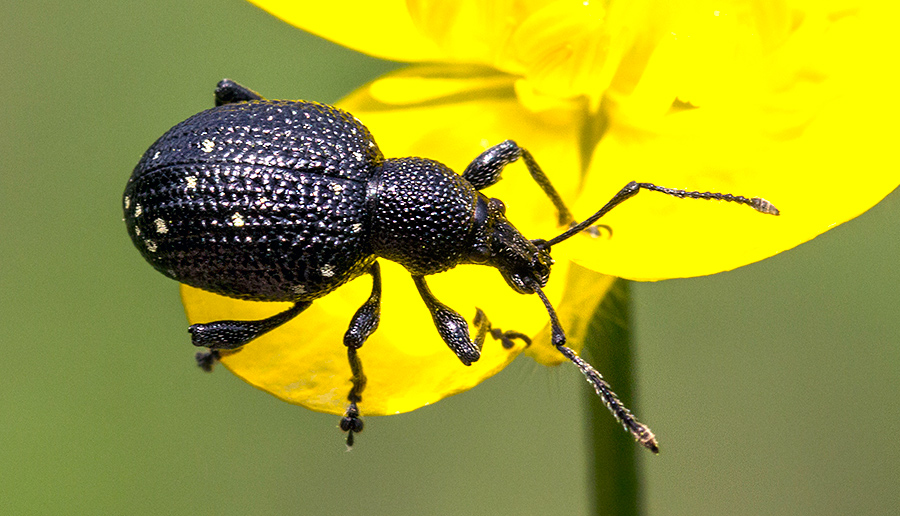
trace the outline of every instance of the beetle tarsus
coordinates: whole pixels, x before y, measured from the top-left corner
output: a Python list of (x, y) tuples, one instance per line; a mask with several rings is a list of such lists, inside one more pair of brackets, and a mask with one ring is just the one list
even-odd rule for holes
[(361, 394), (365, 387), (366, 383), (366, 378), (363, 372), (361, 362), (358, 357), (356, 348), (348, 347), (348, 358), (350, 363), (352, 374), (352, 387), (348, 397), (350, 404), (346, 413), (340, 422), (340, 428), (347, 433), (346, 443), (349, 450), (354, 445), (354, 434), (362, 431), (363, 427), (363, 422), (360, 418), (358, 403), (362, 401)]
[(215, 349), (212, 349), (204, 352), (202, 351), (196, 353), (195, 358), (198, 366), (204, 371), (208, 373), (212, 371), (215, 364), (221, 357), (219, 351)]
[(508, 350), (513, 348), (515, 344), (512, 339), (518, 339), (524, 342), (526, 347), (529, 347), (532, 343), (531, 338), (522, 333), (514, 331), (503, 331), (498, 328), (491, 328), (490, 335), (496, 340), (500, 340), (503, 348)]
[(348, 347), (348, 360), (350, 365), (352, 376), (351, 378), (352, 386), (347, 398), (353, 406), (362, 401), (362, 393), (365, 388), (367, 379), (363, 371), (363, 367), (358, 355), (356, 348)]
[(519, 339), (523, 341), (527, 347), (531, 345), (531, 338), (522, 333), (514, 331), (504, 331), (498, 328), (494, 328), (491, 324), (486, 315), (481, 309), (476, 308), (476, 315), (472, 322), (479, 328), (479, 334), (484, 332), (490, 335), (494, 340), (500, 340), (503, 348), (509, 350), (515, 347), (514, 339)]
[(352, 448), (355, 440), (354, 435), (361, 432), (364, 428), (364, 424), (362, 420), (359, 416), (359, 411), (356, 402), (351, 402), (351, 403), (345, 415), (340, 422), (340, 429), (347, 432), (346, 443), (348, 450)]

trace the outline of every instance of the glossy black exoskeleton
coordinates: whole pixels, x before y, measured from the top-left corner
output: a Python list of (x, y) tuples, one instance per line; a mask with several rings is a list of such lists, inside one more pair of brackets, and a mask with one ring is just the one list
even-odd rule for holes
[[(468, 262), (497, 268), (511, 288), (522, 294), (538, 294), (551, 320), (553, 344), (580, 369), (613, 413), (644, 447), (658, 451), (654, 434), (629, 413), (599, 374), (565, 345), (565, 335), (542, 289), (547, 284), (552, 264), (550, 247), (588, 228), (610, 210), (643, 188), (680, 197), (726, 200), (746, 204), (763, 213), (779, 213), (764, 199), (669, 189), (646, 183), (629, 183), (596, 213), (577, 225), (553, 186), (529, 153), (510, 140), (483, 151), (460, 176), (439, 162), (421, 158), (384, 159), (368, 129), (346, 111), (315, 102), (265, 100), (254, 92), (225, 79), (215, 91), (216, 106), (173, 127), (146, 151), (129, 180), (122, 199), (128, 232), (145, 259), (160, 272), (177, 281), (215, 293), (247, 300), (294, 302), (293, 308), (266, 319), (250, 321), (217, 321), (190, 326), (193, 343), (211, 350), (197, 355), (201, 367), (210, 371), (220, 349), (236, 349), (296, 316), (317, 299), (362, 274), (373, 276), (372, 294), (353, 317), (344, 338), (353, 379), (341, 428), (348, 432), (348, 445), (362, 428), (358, 407), (366, 381), (356, 351), (378, 326), (381, 284), (377, 257), (398, 262), (408, 270), (444, 341), (466, 366), (477, 360), (487, 334), (511, 348), (511, 339), (529, 339), (520, 333), (493, 328), (480, 309), (472, 322), (477, 326), (474, 340), (465, 318), (433, 297), (424, 277)], [(570, 228), (550, 240), (528, 240), (506, 219), (504, 203), (478, 192), (498, 182), (504, 166), (520, 159), (557, 210), (559, 223)]]

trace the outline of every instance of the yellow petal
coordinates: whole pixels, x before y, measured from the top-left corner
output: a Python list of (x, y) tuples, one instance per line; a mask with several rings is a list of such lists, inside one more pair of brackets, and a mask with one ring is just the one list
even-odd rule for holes
[(399, 0), (383, 0), (378, 2), (355, 0), (341, 2), (338, 9), (334, 3), (317, 1), (273, 0), (248, 0), (252, 3), (290, 24), (349, 48), (380, 58), (399, 61), (427, 61), (440, 59), (445, 55), (432, 38), (420, 31), (411, 18), (406, 2)]
[[(615, 232), (598, 253), (596, 244), (581, 236), (566, 244), (579, 263), (599, 271), (633, 279), (655, 279), (710, 274), (759, 260), (795, 246), (867, 210), (898, 186), (900, 175), (893, 152), (894, 122), (900, 113), (892, 83), (884, 79), (884, 66), (893, 60), (898, 44), (885, 40), (888, 30), (880, 27), (878, 11), (844, 10), (836, 12), (808, 12), (792, 20), (788, 37), (772, 28), (769, 40), (759, 41), (751, 52), (746, 41), (729, 31), (702, 33), (711, 58), (690, 69), (707, 68), (700, 82), (676, 81), (674, 88), (654, 66), (673, 72), (678, 66), (678, 43), (670, 41), (672, 48), (663, 48), (667, 60), (654, 60), (643, 80), (657, 83), (639, 85), (638, 89), (666, 91), (674, 98), (681, 91), (699, 106), (695, 109), (677, 110), (660, 117), (636, 105), (640, 97), (616, 99), (610, 111), (611, 127), (597, 148), (585, 188), (576, 204), (576, 214), (590, 214), (630, 180), (698, 191), (717, 191), (767, 199), (781, 210), (779, 218), (758, 214), (747, 208), (727, 203), (673, 199), (656, 193), (643, 193), (603, 217)], [(732, 51), (720, 75), (715, 65), (725, 46)], [(695, 60), (700, 56), (692, 44), (686, 55)]]
[[(518, 26), (510, 41), (508, 59), (517, 61), (524, 75), (537, 92), (563, 98), (582, 96), (591, 99), (591, 104), (596, 105), (616, 75), (620, 76), (621, 87), (626, 88), (624, 83), (639, 77), (651, 49), (660, 32), (656, 19), (665, 16), (666, 8), (652, 7), (646, 2), (588, 2), (564, 1), (553, 2), (536, 11)], [(508, 65), (499, 68), (509, 71), (516, 69)]]
[(440, 46), (445, 60), (487, 65), (522, 78), (535, 93), (560, 98), (586, 97), (596, 105), (614, 77), (618, 78), (619, 88), (625, 88), (638, 77), (669, 16), (670, 6), (649, 1), (611, 2), (590, 2), (579, 0), (482, 1), (478, 0), (414, 0), (409, 2), (410, 11), (417, 26)]

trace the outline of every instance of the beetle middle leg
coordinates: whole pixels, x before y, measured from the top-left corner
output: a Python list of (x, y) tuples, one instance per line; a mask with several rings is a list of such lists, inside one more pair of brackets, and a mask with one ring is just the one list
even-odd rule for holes
[(381, 278), (379, 265), (377, 261), (372, 263), (367, 272), (372, 276), (373, 284), (370, 296), (354, 315), (343, 340), (348, 352), (348, 358), (352, 375), (352, 385), (348, 398), (350, 404), (344, 416), (340, 422), (340, 428), (348, 433), (346, 442), (348, 447), (352, 447), (354, 443), (354, 434), (362, 431), (363, 425), (360, 415), (358, 404), (362, 399), (361, 395), (366, 385), (366, 378), (357, 351), (373, 332), (377, 329), (380, 319)]
[(524, 162), (531, 176), (554, 205), (558, 213), (558, 222), (560, 226), (574, 222), (574, 217), (548, 178), (528, 151), (511, 140), (507, 140), (484, 151), (469, 164), (462, 175), (477, 191), (495, 184), (501, 179), (501, 173), (505, 166), (521, 158)]

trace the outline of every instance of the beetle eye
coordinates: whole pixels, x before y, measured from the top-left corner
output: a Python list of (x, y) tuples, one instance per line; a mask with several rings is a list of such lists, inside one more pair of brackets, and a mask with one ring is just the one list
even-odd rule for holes
[(490, 258), (490, 250), (488, 246), (480, 245), (473, 248), (470, 257), (471, 262), (477, 264), (483, 264), (487, 262)]

